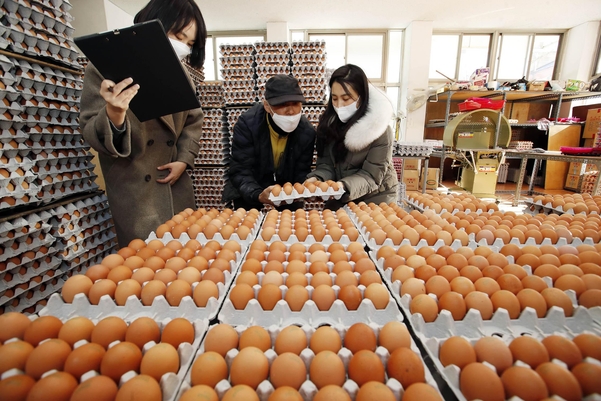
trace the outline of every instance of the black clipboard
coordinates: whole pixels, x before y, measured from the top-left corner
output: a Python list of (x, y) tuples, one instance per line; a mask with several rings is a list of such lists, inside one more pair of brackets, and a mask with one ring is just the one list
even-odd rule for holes
[(128, 77), (133, 78), (134, 84), (140, 84), (139, 91), (130, 103), (130, 109), (141, 122), (171, 114), (201, 107), (195, 90), (172, 46), (159, 20), (152, 20), (121, 29), (88, 35), (73, 39), (75, 43), (105, 79), (109, 79), (117, 83)]

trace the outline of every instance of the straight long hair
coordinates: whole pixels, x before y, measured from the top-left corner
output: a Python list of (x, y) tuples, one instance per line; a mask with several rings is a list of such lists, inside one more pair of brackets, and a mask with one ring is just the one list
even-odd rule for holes
[(134, 23), (138, 23), (158, 19), (162, 24), (166, 32), (176, 34), (180, 32), (192, 22), (196, 22), (197, 29), (197, 33), (189, 59), (190, 64), (194, 67), (199, 68), (203, 66), (205, 58), (205, 44), (207, 36), (207, 31), (203, 16), (197, 4), (192, 0), (151, 0), (144, 8), (137, 13), (134, 19)]
[(364, 116), (367, 110), (369, 102), (369, 82), (363, 70), (358, 66), (351, 64), (347, 64), (335, 70), (332, 75), (329, 82), (330, 92), (334, 83), (339, 83), (348, 95), (350, 86), (359, 96), (359, 106), (357, 110), (350, 120), (344, 123), (340, 120), (334, 108), (331, 95), (328, 100), (328, 103), (324, 112), (321, 116), (316, 130), (317, 134), (316, 146), (319, 157), (323, 155), (325, 147), (333, 142), (333, 151), (336, 163), (343, 161), (348, 154), (348, 150), (344, 144), (344, 140), (348, 131), (358, 120)]

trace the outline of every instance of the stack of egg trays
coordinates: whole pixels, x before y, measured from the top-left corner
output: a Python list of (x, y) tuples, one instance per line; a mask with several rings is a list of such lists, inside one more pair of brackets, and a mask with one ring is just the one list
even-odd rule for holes
[(433, 145), (429, 143), (425, 142), (396, 142), (395, 146), (393, 147), (393, 151), (396, 156), (415, 157), (425, 157), (430, 156), (433, 150)]
[[(248, 324), (232, 325), (237, 332), (239, 336), (250, 326), (257, 325), (264, 327), (270, 335), (272, 344), (274, 344), (279, 333), (286, 327), (292, 324), (299, 326), (306, 333), (308, 345), (312, 336), (319, 326), (313, 322), (306, 322), (302, 320), (293, 320), (271, 323), (259, 320)], [(191, 379), (191, 368), (196, 360), (205, 352), (205, 340), (203, 339), (177, 394), (178, 399), (192, 386)], [(307, 379), (298, 390), (303, 400), (308, 401), (313, 399), (318, 390), (315, 384), (311, 381), (307, 371)], [(411, 350), (419, 356), (423, 363), (426, 382), (440, 393), (437, 383), (427, 367), (416, 342), (411, 338)], [(256, 389), (259, 399), (264, 400), (268, 399), (275, 389), (272, 383), (267, 379), (259, 384)], [(396, 399), (401, 399), (404, 392), (402, 385), (396, 379), (390, 378), (385, 383), (394, 394)], [(338, 321), (333, 321), (328, 324), (335, 329), (343, 340), (353, 322), (349, 324)], [(348, 373), (348, 366), (353, 355), (349, 349), (344, 346), (337, 352), (344, 364), (346, 373)], [(359, 389), (357, 383), (348, 378), (342, 387), (354, 400)], [(233, 386), (229, 381), (223, 380), (214, 387), (220, 399)], [(315, 355), (308, 346), (299, 355), (308, 369)], [(386, 348), (378, 346), (375, 351), (385, 367), (390, 355)], [(377, 338), (384, 324), (371, 321), (363, 321), (373, 329)], [(233, 360), (240, 350), (232, 349), (226, 354), (225, 359), (229, 369)], [(271, 365), (278, 355), (272, 347), (263, 353)]]
[(229, 162), (230, 148), (230, 141), (227, 121), (224, 109), (206, 109), (203, 124), (203, 134), (199, 142), (200, 146), (199, 153), (195, 159), (195, 164), (200, 165), (224, 165)]
[[(89, 251), (103, 245), (112, 243), (116, 236), (112, 228), (114, 227), (106, 195), (98, 195), (57, 207), (51, 210), (53, 217), (50, 222), (53, 228), (52, 233), (57, 240), (57, 246), (64, 264), (68, 270), (80, 265), (90, 258)], [(88, 253), (87, 257), (81, 257)]]
[[(88, 318), (95, 324), (104, 318), (111, 316), (116, 316), (124, 320), (128, 325), (140, 317), (148, 317), (156, 321), (160, 328), (161, 332), (167, 323), (176, 318), (184, 318), (190, 321), (194, 328), (194, 343), (181, 343), (177, 349), (180, 362), (178, 373), (167, 373), (162, 376), (159, 384), (161, 388), (163, 401), (177, 401), (176, 394), (182, 383), (186, 374), (190, 368), (194, 356), (206, 334), (209, 326), (209, 321), (204, 318), (196, 318), (182, 314), (183, 311), (175, 309), (167, 311), (161, 310), (141, 310), (134, 304), (127, 304), (125, 308), (115, 311), (110, 308), (98, 309), (88, 309), (80, 301), (86, 297), (82, 294), (77, 294), (74, 299), (74, 303), (82, 307), (75, 309), (70, 308), (62, 309), (57, 308), (55, 300), (61, 297), (57, 294), (52, 294), (47, 306), (38, 312), (39, 316), (54, 316), (58, 318), (64, 323), (73, 318), (80, 316)], [(129, 371), (122, 375), (119, 385), (136, 376), (137, 372)], [(81, 382), (101, 374), (91, 371), (82, 375)], [(154, 346), (155, 342), (150, 342), (144, 345), (142, 352), (146, 352)], [(86, 344), (85, 339), (73, 345), (75, 348)]]
[(56, 239), (52, 236), (49, 221), (52, 215), (48, 212), (43, 211), (38, 213), (32, 213), (23, 217), (19, 217), (0, 223), (0, 248), (2, 252), (0, 256), (0, 308), (20, 311), (26, 306), (20, 305), (19, 297), (31, 290), (51, 280), (55, 275), (55, 271), (60, 265), (61, 261), (58, 255), (59, 250), (55, 246)]
[(259, 99), (264, 98), (265, 84), (268, 79), (277, 74), (290, 74), (290, 46), (288, 42), (256, 42), (255, 47), (256, 51), (255, 55), (257, 78), (257, 94)]
[(248, 44), (234, 45), (224, 44), (220, 46), (220, 58), (221, 74), (224, 81), (224, 88), (235, 88), (229, 84), (236, 82), (235, 90), (224, 90), (224, 100), (226, 105), (232, 105), (251, 104), (256, 101), (256, 97), (255, 60), (254, 61), (255, 48), (253, 44)]
[(227, 179), (226, 175), (227, 167), (204, 167), (202, 168), (195, 168), (190, 174), (193, 181), (194, 195), (197, 208), (212, 208), (223, 209), (229, 206), (229, 202), (222, 202), (222, 190), (224, 187)]
[(0, 8), (4, 18), (10, 25), (0, 28), (0, 48), (16, 53), (32, 57), (42, 57), (51, 59), (60, 64), (73, 68), (80, 68), (77, 59), (79, 55), (72, 39), (74, 29), (71, 24), (73, 18), (69, 12), (72, 7), (68, 1), (64, 1), (59, 5), (60, 1), (34, 0), (30, 2), (25, 0), (5, 0)]
[[(437, 320), (431, 323), (425, 323), (420, 315), (411, 316), (410, 320), (416, 335), (423, 345), (436, 370), (446, 382), (459, 401), (467, 401), (460, 389), (460, 370), (456, 365), (443, 366), (439, 357), (439, 350), (442, 343), (451, 337), (458, 336), (466, 338), (472, 345), (482, 337), (493, 336), (500, 338), (508, 345), (514, 339), (524, 335), (530, 335), (540, 341), (551, 335), (559, 335), (571, 339), (577, 335), (585, 332), (601, 336), (601, 307), (596, 307), (589, 309), (582, 307), (576, 307), (572, 317), (566, 317), (562, 309), (554, 306), (548, 312), (545, 318), (537, 318), (536, 312), (530, 308), (526, 308), (517, 320), (511, 320), (505, 309), (500, 309), (495, 313), (490, 321), (483, 321), (479, 313), (474, 310), (470, 310), (462, 321), (454, 321), (450, 313), (442, 311)], [(520, 362), (520, 366), (529, 366)]]
[(230, 144), (230, 148), (231, 148), (234, 132), (234, 127), (237, 122), (240, 115), (244, 113), (250, 109), (250, 107), (245, 107), (228, 108), (225, 110), (227, 121), (229, 134)]
[[(314, 128), (317, 128), (319, 121), (320, 116), (322, 115), (326, 108), (326, 106), (312, 105), (303, 105), (302, 111)], [(314, 148), (313, 156), (312, 165), (316, 165), (317, 157), (317, 150), (318, 149)], [(302, 89), (302, 82), (301, 87)]]
[(189, 62), (188, 58), (185, 58), (182, 62), (184, 66), (185, 66), (193, 81), (196, 85), (200, 85), (201, 84), (205, 81), (204, 66), (200, 67), (201, 68), (192, 67)]
[[(199, 93), (199, 97), (202, 109), (209, 108), (220, 108), (225, 106), (225, 91), (226, 89), (222, 82), (216, 81), (208, 83), (202, 83), (198, 85)], [(206, 121), (207, 115), (205, 112), (205, 123)]]
[(312, 42), (293, 42), (291, 46), (291, 57), (292, 67), (291, 72), (294, 77), (298, 79), (305, 98), (308, 103), (324, 104), (327, 100), (326, 60), (327, 61), (325, 42), (321, 41), (316, 41)]
[[(206, 307), (198, 307), (191, 296), (184, 297), (178, 306), (171, 306), (163, 295), (156, 297), (150, 306), (144, 305), (140, 299), (133, 294), (126, 300), (125, 305), (118, 305), (114, 299), (107, 295), (102, 296), (97, 305), (92, 305), (85, 294), (77, 294), (71, 303), (66, 303), (60, 294), (53, 294), (48, 301), (47, 308), (47, 314), (54, 315), (60, 311), (65, 311), (70, 315), (93, 316), (105, 316), (125, 313), (129, 311), (132, 316), (151, 316), (157, 321), (172, 317), (183, 317), (191, 321), (215, 318), (242, 260), (242, 254), (236, 252), (236, 260), (230, 262), (230, 271), (225, 271), (225, 283), (217, 283), (219, 294), (219, 299), (209, 298)], [(166, 244), (174, 239), (169, 232), (161, 238), (157, 238), (153, 231), (146, 240), (146, 242), (156, 239)], [(183, 244), (190, 240), (187, 235), (182, 235), (179, 239), (175, 239)], [(192, 285), (193, 291), (197, 283)]]

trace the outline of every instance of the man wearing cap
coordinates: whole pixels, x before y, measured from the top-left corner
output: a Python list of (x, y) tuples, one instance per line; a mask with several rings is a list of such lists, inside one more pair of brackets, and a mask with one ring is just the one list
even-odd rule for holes
[[(235, 208), (243, 208), (247, 210), (253, 208), (262, 209), (264, 204), (272, 204), (268, 197), (274, 184), (303, 182), (311, 169), (316, 131), (300, 110), (305, 100), (297, 80), (290, 75), (274, 75), (266, 82), (264, 100), (256, 104), (246, 112), (240, 116), (234, 128), (232, 149), (227, 182), (222, 195), (224, 203), (233, 200)], [(282, 206), (291, 209), (302, 207), (302, 203)]]

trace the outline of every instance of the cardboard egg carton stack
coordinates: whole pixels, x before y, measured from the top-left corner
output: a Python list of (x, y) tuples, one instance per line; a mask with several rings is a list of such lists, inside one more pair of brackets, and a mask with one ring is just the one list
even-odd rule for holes
[[(198, 84), (198, 94), (201, 104), (201, 108), (219, 108), (225, 106), (225, 89), (223, 83), (216, 81), (215, 82), (205, 83)], [(206, 122), (206, 115), (205, 120)]]
[(290, 46), (288, 42), (257, 42), (255, 45), (256, 51), (255, 58), (256, 62), (257, 84), (257, 94), (259, 99), (263, 99), (265, 88), (265, 84), (270, 77), (280, 74), (290, 75)]
[(204, 67), (198, 68), (193, 67), (189, 64), (188, 59), (189, 58), (185, 58), (182, 62), (192, 79), (195, 84), (198, 85), (202, 84), (205, 80), (204, 69)]
[(83, 143), (77, 119), (79, 114), (79, 99), (82, 89), (82, 79), (70, 73), (15, 58), (2, 55), (0, 59), (0, 65), (4, 73), (1, 79), (4, 87), (0, 92), (2, 99), (0, 120), (2, 151), (1, 168), (9, 172), (10, 181), (4, 185), (0, 208), (40, 202), (46, 202), (71, 194), (97, 188), (93, 171), (94, 165), (90, 163), (92, 156), (88, 151), (89, 147)]
[(409, 157), (424, 157), (428, 156), (432, 153), (433, 149), (433, 145), (428, 143), (422, 142), (396, 142), (394, 149), (394, 154), (401, 157), (405, 156)]
[(586, 193), (594, 195), (599, 195), (601, 188), (596, 192), (598, 193), (593, 194), (594, 186), (598, 176), (599, 172), (597, 171), (591, 171), (587, 172), (582, 176), (581, 183), (580, 193)]
[(224, 91), (225, 105), (253, 104), (256, 100), (255, 61), (254, 59), (255, 49), (254, 45), (250, 44), (234, 45), (224, 44), (220, 46), (220, 60), (221, 72), (224, 82), (224, 87), (230, 87), (236, 90), (229, 91), (229, 90)]
[(199, 153), (195, 160), (195, 164), (223, 165), (228, 163), (230, 152), (230, 135), (228, 129), (228, 125), (226, 117), (226, 111), (222, 109), (206, 109), (203, 124), (203, 134), (200, 140), (200, 148)]
[(225, 110), (227, 121), (229, 136), (230, 144), (230, 148), (231, 148), (234, 131), (234, 127), (237, 122), (239, 117), (244, 113), (249, 110), (250, 107), (238, 107), (236, 108), (229, 108)]
[(51, 59), (60, 64), (73, 68), (81, 68), (77, 61), (78, 53), (72, 39), (74, 29), (71, 24), (73, 18), (69, 12), (72, 7), (68, 0), (34, 0), (30, 1), (22, 0), (5, 0), (0, 8), (9, 26), (3, 25), (0, 31), (0, 47), (8, 51), (31, 57), (42, 57)]
[(299, 80), (299, 84), (308, 103), (315, 103), (324, 104), (327, 100), (326, 60), (327, 58), (326, 53), (325, 42), (321, 41), (316, 41), (312, 42), (293, 42), (291, 46), (291, 60), (292, 64), (291, 71), (292, 75)]
[(224, 188), (227, 178), (225, 174), (227, 170), (226, 167), (213, 167), (211, 168), (196, 168), (191, 173), (194, 189), (194, 194), (197, 208), (213, 208), (223, 209), (229, 207), (229, 203), (222, 202), (221, 198), (222, 192), (222, 188)]

